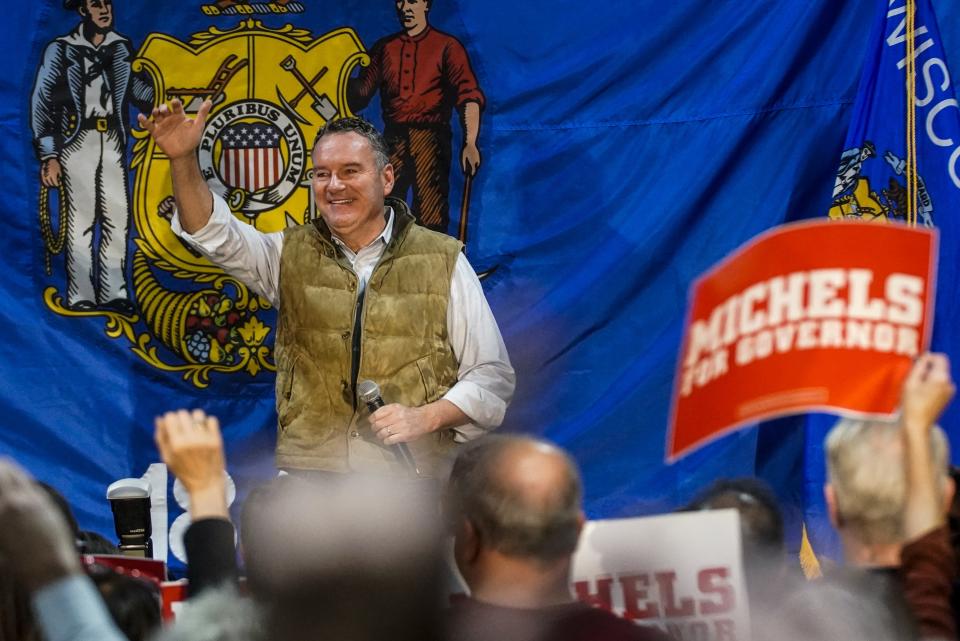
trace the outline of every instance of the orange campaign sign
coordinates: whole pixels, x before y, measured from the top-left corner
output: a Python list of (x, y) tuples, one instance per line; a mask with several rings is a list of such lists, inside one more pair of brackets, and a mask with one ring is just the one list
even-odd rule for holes
[(899, 402), (900, 386), (914, 358), (928, 349), (933, 318), (938, 235), (932, 230), (849, 221), (812, 221), (785, 225), (758, 236), (698, 279), (690, 289), (687, 321), (675, 379), (666, 459), (674, 459), (740, 426), (761, 420), (806, 411), (828, 411), (856, 417), (893, 415)]

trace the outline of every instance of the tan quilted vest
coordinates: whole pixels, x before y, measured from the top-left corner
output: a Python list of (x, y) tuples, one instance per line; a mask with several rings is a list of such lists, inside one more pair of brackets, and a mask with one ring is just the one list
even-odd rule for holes
[[(285, 230), (281, 257), (279, 318), (275, 352), (277, 366), (276, 395), (278, 418), (277, 467), (320, 470), (337, 472), (360, 471), (403, 475), (407, 474), (390, 449), (382, 447), (369, 428), (367, 408), (355, 403), (351, 372), (355, 313), (360, 313), (362, 327), (357, 381), (369, 379), (379, 384), (385, 401), (416, 407), (440, 399), (457, 380), (458, 365), (449, 344), (446, 321), (451, 277), (461, 246), (459, 241), (416, 225), (404, 202), (387, 198), (395, 213), (393, 236), (367, 283), (362, 308), (358, 310), (358, 279), (332, 240), (323, 220)], [(454, 445), (452, 430), (441, 430), (408, 444), (424, 476), (442, 475)]]

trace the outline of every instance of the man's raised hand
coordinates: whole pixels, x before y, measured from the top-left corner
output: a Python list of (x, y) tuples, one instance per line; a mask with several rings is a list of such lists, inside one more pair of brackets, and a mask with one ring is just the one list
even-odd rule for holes
[(162, 460), (181, 482), (190, 496), (190, 514), (193, 519), (210, 517), (229, 518), (226, 499), (225, 455), (218, 420), (214, 417), (208, 417), (200, 410), (179, 410), (155, 419), (155, 439)]
[(903, 384), (901, 403), (904, 455), (906, 478), (906, 498), (903, 517), (904, 534), (907, 540), (917, 539), (944, 524), (946, 503), (950, 499), (944, 495), (946, 470), (940, 469), (933, 450), (931, 432), (942, 412), (953, 396), (955, 388), (951, 378), (948, 358), (944, 354), (926, 353), (917, 359)]
[(171, 161), (193, 155), (200, 143), (208, 114), (212, 108), (212, 101), (204, 100), (195, 118), (188, 117), (180, 100), (174, 99), (168, 104), (163, 104), (153, 109), (149, 118), (142, 114), (138, 115), (138, 123), (152, 135), (157, 145)]
[(903, 385), (902, 398), (902, 420), (906, 429), (927, 432), (936, 423), (944, 409), (954, 395), (955, 387), (951, 378), (949, 360), (945, 354), (937, 353), (927, 353), (920, 356), (914, 364)]

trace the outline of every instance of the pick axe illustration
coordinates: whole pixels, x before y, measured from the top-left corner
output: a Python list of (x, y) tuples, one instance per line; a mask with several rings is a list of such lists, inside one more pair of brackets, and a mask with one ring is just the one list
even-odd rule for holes
[(329, 70), (325, 65), (311, 80), (307, 79), (299, 69), (293, 56), (288, 55), (280, 63), (280, 67), (294, 76), (302, 86), (302, 90), (293, 98), (288, 101), (277, 88), (277, 95), (284, 108), (301, 124), (308, 125), (312, 124), (297, 112), (296, 108), (299, 102), (308, 95), (313, 99), (311, 106), (315, 112), (327, 121), (334, 119), (338, 113), (338, 109), (325, 93), (321, 94), (316, 90), (315, 85)]

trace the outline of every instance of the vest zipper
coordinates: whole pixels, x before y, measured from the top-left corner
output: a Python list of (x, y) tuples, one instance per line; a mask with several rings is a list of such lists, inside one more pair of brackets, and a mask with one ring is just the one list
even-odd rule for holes
[(366, 289), (366, 286), (359, 290), (355, 309), (351, 351), (351, 388), (354, 412), (358, 409), (357, 389), (361, 352), (362, 319)]

